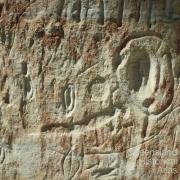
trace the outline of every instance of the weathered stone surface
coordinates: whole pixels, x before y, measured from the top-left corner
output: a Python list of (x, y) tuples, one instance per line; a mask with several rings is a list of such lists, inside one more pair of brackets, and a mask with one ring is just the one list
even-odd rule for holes
[(180, 171), (180, 126), (180, 0), (142, 0), (20, 0), (0, 0), (0, 7), (0, 154), (0, 179), (11, 180), (64, 180), (98, 180), (102, 179), (107, 180), (135, 179), (150, 180), (160, 179), (169, 180), (178, 180)]

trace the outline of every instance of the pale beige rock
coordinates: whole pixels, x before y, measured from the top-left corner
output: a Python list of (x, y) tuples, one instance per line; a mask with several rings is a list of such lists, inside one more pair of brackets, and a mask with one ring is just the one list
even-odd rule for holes
[(0, 179), (7, 180), (92, 180), (132, 180), (136, 179), (149, 180), (178, 180), (180, 171), (179, 159), (180, 141), (180, 37), (180, 0), (160, 0), (154, 1), (146, 0), (142, 1), (136, 0), (50, 0), (17, 0), (7, 1), (0, 0), (0, 7), (0, 154)]

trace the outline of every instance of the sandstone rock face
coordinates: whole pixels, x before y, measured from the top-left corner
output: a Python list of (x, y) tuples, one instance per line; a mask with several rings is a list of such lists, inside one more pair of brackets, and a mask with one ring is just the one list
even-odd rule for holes
[(0, 140), (0, 179), (5, 180), (119, 180), (140, 180), (178, 180), (180, 171), (180, 64), (180, 0), (172, 0), (78, 0), (0, 0)]

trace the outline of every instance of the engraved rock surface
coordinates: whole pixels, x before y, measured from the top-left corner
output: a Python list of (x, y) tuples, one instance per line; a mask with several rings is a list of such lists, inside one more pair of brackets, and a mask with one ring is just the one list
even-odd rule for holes
[(116, 180), (156, 180), (160, 179), (167, 180), (178, 180), (180, 172), (180, 25), (180, 0), (158, 0), (154, 1), (148, 0), (17, 0), (0, 0), (0, 179), (5, 180)]

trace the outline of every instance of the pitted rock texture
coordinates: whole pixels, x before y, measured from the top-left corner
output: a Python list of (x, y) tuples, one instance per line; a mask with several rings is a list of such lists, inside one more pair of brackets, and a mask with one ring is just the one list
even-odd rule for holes
[(66, 0), (0, 0), (0, 179), (6, 180), (126, 180), (178, 180), (180, 171), (180, 43), (180, 0), (172, 0)]

